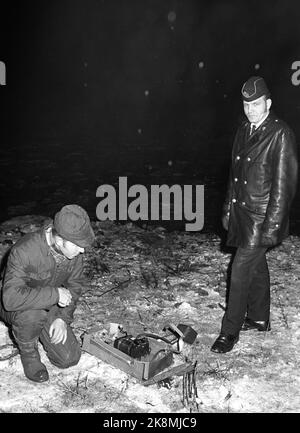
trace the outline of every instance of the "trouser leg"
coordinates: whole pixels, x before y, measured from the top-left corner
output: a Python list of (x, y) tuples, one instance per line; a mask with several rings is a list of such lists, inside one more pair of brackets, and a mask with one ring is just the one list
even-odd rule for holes
[(19, 340), (25, 342), (29, 342), (39, 338), (42, 330), (47, 320), (47, 310), (27, 310), (23, 311), (11, 312), (8, 320), (11, 325), (14, 336)]
[(49, 376), (46, 367), (41, 361), (38, 349), (38, 338), (47, 318), (47, 312), (43, 310), (33, 310), (13, 312), (8, 312), (1, 308), (0, 314), (2, 319), (9, 325), (11, 325), (13, 335), (18, 346), (25, 376), (29, 379), (35, 382), (44, 382), (48, 380)]
[(67, 325), (67, 338), (64, 344), (60, 343), (56, 344), (51, 343), (51, 339), (49, 333), (49, 329), (54, 320), (57, 318), (57, 312), (59, 307), (55, 306), (48, 312), (47, 320), (42, 330), (40, 335), (40, 339), (51, 363), (60, 368), (67, 368), (75, 365), (79, 362), (81, 355), (81, 349), (79, 343), (76, 338), (70, 326), (71, 325)]
[(260, 277), (266, 273), (262, 272), (257, 273), (257, 269), (265, 269), (263, 264), (265, 260), (265, 255), (267, 248), (238, 248), (232, 264), (231, 280), (229, 292), (228, 305), (223, 319), (221, 332), (234, 335), (238, 334), (244, 321), (247, 309), (249, 297), (250, 290), (253, 289), (253, 282), (259, 278), (259, 290), (255, 290), (256, 294), (253, 299), (257, 299), (257, 292), (261, 291), (263, 295), (261, 296), (259, 302), (267, 296), (266, 294), (269, 290), (268, 280)]
[(0, 302), (0, 317), (11, 329), (15, 337), (22, 341), (26, 342), (34, 340), (35, 338), (39, 338), (40, 333), (47, 319), (47, 312), (44, 310), (37, 310), (17, 311), (11, 312), (4, 309), (2, 304)]
[(3, 309), (0, 311), (1, 317), (8, 325), (11, 325), (13, 333), (16, 339), (22, 342), (33, 342), (36, 340), (40, 339), (51, 363), (60, 368), (66, 368), (75, 365), (79, 362), (81, 354), (81, 348), (70, 326), (67, 324), (67, 338), (64, 344), (60, 343), (56, 344), (51, 343), (49, 332), (49, 329), (54, 320), (58, 317), (58, 306), (53, 306), (50, 311), (42, 310), (32, 310), (13, 312), (7, 312)]
[(250, 289), (248, 297), (247, 310), (247, 317), (255, 321), (268, 321), (270, 314), (270, 279), (268, 266), (265, 254), (261, 260), (258, 264), (253, 274), (253, 278), (252, 285)]

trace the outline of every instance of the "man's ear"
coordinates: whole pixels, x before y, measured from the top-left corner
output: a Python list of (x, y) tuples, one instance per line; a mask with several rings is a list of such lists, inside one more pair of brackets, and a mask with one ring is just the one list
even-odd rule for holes
[(272, 104), (272, 100), (269, 98), (268, 97), (266, 101), (267, 103), (267, 109), (270, 110)]

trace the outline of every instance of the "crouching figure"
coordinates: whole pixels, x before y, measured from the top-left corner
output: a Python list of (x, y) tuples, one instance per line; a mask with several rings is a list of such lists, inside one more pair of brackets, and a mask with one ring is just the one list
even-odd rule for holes
[(39, 382), (47, 381), (49, 377), (46, 367), (41, 361), (37, 341), (41, 342), (51, 363), (60, 368), (66, 368), (78, 364), (81, 354), (81, 348), (70, 326), (73, 320), (73, 314), (79, 297), (86, 283), (83, 271), (83, 255), (85, 249), (91, 246), (95, 238), (89, 217), (84, 209), (77, 205), (66, 205), (56, 214), (52, 223), (33, 233), (26, 234), (12, 247), (8, 258), (1, 289), (0, 318), (11, 328), (12, 334), (19, 349), (25, 376), (32, 381)]

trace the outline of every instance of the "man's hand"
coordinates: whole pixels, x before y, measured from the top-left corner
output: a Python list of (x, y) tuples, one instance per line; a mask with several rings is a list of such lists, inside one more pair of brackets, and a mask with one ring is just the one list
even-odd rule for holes
[(56, 344), (60, 343), (64, 344), (66, 342), (67, 336), (67, 325), (62, 319), (58, 318), (54, 320), (49, 329), (50, 340), (52, 344)]
[(69, 305), (72, 299), (72, 296), (69, 290), (63, 287), (58, 287), (59, 298), (58, 305), (61, 307), (65, 307)]
[(227, 231), (228, 231), (229, 217), (230, 216), (226, 214), (226, 215), (222, 217), (222, 222), (223, 228)]

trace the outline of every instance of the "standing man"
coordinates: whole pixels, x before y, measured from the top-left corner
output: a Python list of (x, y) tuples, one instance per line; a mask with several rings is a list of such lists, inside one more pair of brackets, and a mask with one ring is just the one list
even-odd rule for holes
[(228, 232), (226, 244), (237, 248), (232, 267), (228, 304), (222, 323), (221, 332), (211, 349), (215, 353), (225, 353), (230, 351), (238, 340), (240, 330), (251, 330), (266, 331), (270, 330), (270, 284), (266, 253), (267, 249), (280, 243), (288, 234), (288, 222), (290, 207), (296, 190), (297, 180), (297, 157), (295, 137), (290, 128), (270, 111), (271, 104), (270, 93), (263, 78), (255, 76), (250, 78), (242, 87), (242, 94), (244, 110), (247, 120), (238, 129), (233, 146), (230, 179), (222, 219), (223, 226)]
[(0, 318), (11, 327), (13, 335), (18, 346), (25, 375), (29, 379), (36, 382), (43, 382), (49, 379), (48, 371), (40, 359), (37, 341), (41, 341), (51, 363), (60, 368), (66, 368), (77, 364), (81, 355), (81, 348), (70, 326), (78, 299), (86, 283), (83, 273), (83, 260), (82, 253), (94, 242), (95, 236), (89, 218), (85, 210), (77, 205), (66, 205), (55, 215), (54, 222), (38, 231), (24, 236), (13, 246), (9, 255), (3, 281), (0, 304)]

